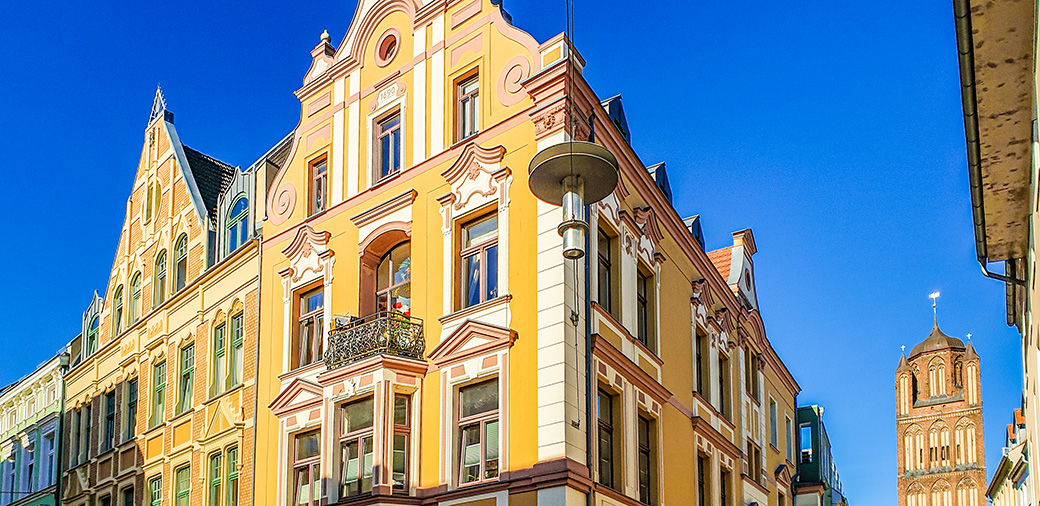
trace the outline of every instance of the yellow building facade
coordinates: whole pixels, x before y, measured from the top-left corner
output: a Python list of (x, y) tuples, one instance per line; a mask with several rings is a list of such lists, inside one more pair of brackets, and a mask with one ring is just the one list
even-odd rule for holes
[[(63, 452), (62, 503), (69, 505), (196, 505), (232, 506), (252, 503), (252, 465), (256, 375), (259, 244), (255, 231), (255, 167), (243, 171), (182, 145), (160, 91), (156, 93), (105, 296), (95, 295), (83, 317), (83, 331), (72, 344), (71, 368), (65, 377), (66, 387)], [(256, 167), (270, 163), (266, 156)]]
[[(362, 0), (345, 37), (336, 47), (326, 35), (311, 52), (312, 62), (296, 95), (301, 103), (300, 122), (289, 137), (285, 163), (265, 165), (256, 178), (265, 181), (260, 278), (255, 470), (257, 505), (374, 503), (507, 505), (792, 504), (797, 384), (767, 340), (754, 289), (755, 240), (750, 230), (735, 232), (732, 246), (705, 253), (697, 219), (684, 220), (675, 212), (664, 166), (646, 167), (632, 149), (619, 98), (602, 101), (580, 75), (586, 63), (561, 34), (541, 43), (514, 26), (497, 1), (481, 0), (417, 3), (410, 0)], [(528, 165), (540, 149), (571, 140), (591, 140), (607, 148), (619, 161), (621, 180), (612, 194), (589, 207), (589, 245), (582, 261), (563, 259), (559, 208), (537, 200), (528, 187)]]

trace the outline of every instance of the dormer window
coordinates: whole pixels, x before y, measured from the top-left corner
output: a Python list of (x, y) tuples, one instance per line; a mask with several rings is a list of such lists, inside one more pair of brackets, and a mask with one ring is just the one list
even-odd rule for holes
[(228, 216), (226, 227), (227, 241), (227, 254), (231, 253), (248, 240), (248, 200), (243, 197), (238, 199), (232, 208)]

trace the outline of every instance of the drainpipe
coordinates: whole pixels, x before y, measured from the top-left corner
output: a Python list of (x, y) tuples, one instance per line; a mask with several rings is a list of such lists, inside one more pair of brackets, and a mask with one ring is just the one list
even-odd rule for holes
[[(594, 423), (593, 410), (593, 379), (591, 331), (591, 312), (590, 263), (587, 254), (584, 259), (585, 287), (585, 342), (586, 362), (585, 366), (586, 380), (586, 458), (590, 481), (590, 486), (587, 496), (587, 506), (594, 506), (593, 483), (592, 479), (594, 462), (593, 457), (593, 447), (594, 443), (593, 428)], [(589, 252), (591, 234), (586, 233), (584, 249)], [(589, 206), (585, 205), (585, 216), (589, 216)]]
[(959, 68), (961, 81), (962, 109), (963, 110), (972, 211), (975, 236), (977, 260), (984, 276), (1010, 284), (1012, 293), (1015, 285), (1025, 286), (1025, 281), (1015, 278), (1013, 264), (1005, 262), (1007, 273), (1012, 275), (995, 273), (988, 270), (988, 256), (985, 238), (985, 218), (984, 214), (979, 133), (972, 33), (970, 11), (970, 0), (953, 0)]

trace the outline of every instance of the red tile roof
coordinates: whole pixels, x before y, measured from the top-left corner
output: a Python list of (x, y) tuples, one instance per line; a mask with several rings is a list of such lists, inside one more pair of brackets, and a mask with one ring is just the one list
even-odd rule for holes
[(732, 251), (733, 246), (729, 246), (708, 252), (709, 259), (719, 272), (721, 274), (724, 281), (728, 281), (731, 267)]

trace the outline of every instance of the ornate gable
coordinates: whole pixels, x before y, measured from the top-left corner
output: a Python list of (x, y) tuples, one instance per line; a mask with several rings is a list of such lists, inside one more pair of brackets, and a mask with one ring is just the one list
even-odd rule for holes
[(428, 360), (436, 367), (465, 360), (475, 356), (500, 350), (511, 346), (517, 336), (514, 330), (471, 320), (467, 320), (428, 354)]

